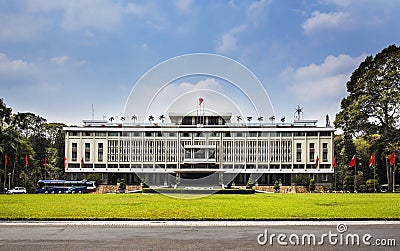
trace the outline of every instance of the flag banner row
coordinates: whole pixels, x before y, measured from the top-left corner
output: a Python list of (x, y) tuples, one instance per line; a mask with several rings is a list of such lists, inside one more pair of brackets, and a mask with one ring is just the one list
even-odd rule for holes
[[(395, 163), (395, 154), (396, 153), (392, 152), (389, 157), (389, 162), (390, 166), (393, 166)], [(371, 167), (375, 166), (375, 153), (372, 153), (372, 154), (369, 160), (369, 166)], [(350, 162), (350, 168), (356, 166), (357, 157), (355, 153), (354, 155)]]
[[(9, 163), (9, 156), (6, 152), (5, 157), (5, 167), (8, 167)], [(25, 158), (25, 166), (28, 167), (29, 165), (29, 156), (30, 155), (26, 154), (24, 160)], [(67, 159), (65, 156), (63, 160), (64, 169), (66, 169), (67, 165)], [(44, 167), (46, 170), (47, 164), (47, 159), (48, 158), (44, 157), (43, 162)], [(82, 159), (82, 168), (83, 166), (83, 157)]]

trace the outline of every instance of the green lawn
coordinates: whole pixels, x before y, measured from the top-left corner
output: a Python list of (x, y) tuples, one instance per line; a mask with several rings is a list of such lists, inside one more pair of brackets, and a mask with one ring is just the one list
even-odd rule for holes
[(52, 195), (0, 195), (0, 219), (5, 220), (97, 220), (222, 220), (240, 220), (305, 219), (400, 219), (400, 194), (265, 194), (243, 195), (212, 195), (194, 199), (178, 199), (158, 194), (74, 194)]

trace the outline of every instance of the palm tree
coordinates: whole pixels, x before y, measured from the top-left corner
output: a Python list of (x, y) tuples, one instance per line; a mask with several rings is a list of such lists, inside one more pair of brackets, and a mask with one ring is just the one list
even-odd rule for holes
[(125, 117), (122, 117), (120, 118), (122, 122), (125, 121)]
[(274, 123), (275, 119), (275, 116), (271, 116), (270, 118), (269, 116), (269, 120), (272, 122), (270, 123)]
[(242, 117), (240, 116), (236, 116), (237, 122), (238, 124), (242, 119)]
[(259, 116), (257, 120), (260, 122), (260, 126), (263, 120), (263, 117), (261, 115), (260, 118)]
[(248, 122), (250, 123), (252, 119), (252, 117), (250, 116), (248, 116), (247, 119)]
[(281, 122), (284, 123), (285, 121), (285, 116), (284, 116), (281, 118)]
[(154, 116), (150, 115), (149, 115), (148, 119), (151, 124), (154, 120)]
[(131, 120), (135, 121), (133, 122), (136, 123), (137, 117), (138, 116), (134, 115), (131, 117)]
[(165, 118), (165, 116), (164, 115), (160, 115), (159, 117), (159, 121), (160, 119), (163, 125)]
[(111, 123), (114, 121), (114, 117), (110, 117), (109, 119)]

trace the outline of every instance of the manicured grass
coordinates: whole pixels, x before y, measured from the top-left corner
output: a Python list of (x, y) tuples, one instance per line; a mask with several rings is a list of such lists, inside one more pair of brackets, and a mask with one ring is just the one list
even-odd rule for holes
[(158, 194), (80, 194), (44, 195), (0, 195), (0, 219), (5, 220), (146, 220), (266, 220), (321, 219), (325, 220), (334, 219), (400, 219), (400, 194), (388, 194), (264, 194), (242, 195), (222, 195), (216, 194), (200, 198), (188, 199), (178, 199)]

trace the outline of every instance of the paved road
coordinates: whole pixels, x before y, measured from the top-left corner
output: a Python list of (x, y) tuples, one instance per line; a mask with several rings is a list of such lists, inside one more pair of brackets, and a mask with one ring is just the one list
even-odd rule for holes
[[(297, 250), (301, 249), (314, 250), (400, 250), (400, 222), (0, 222), (0, 250), (123, 250), (289, 250)], [(385, 244), (385, 246), (378, 246), (378, 244)], [(346, 246), (346, 240), (350, 244)]]

